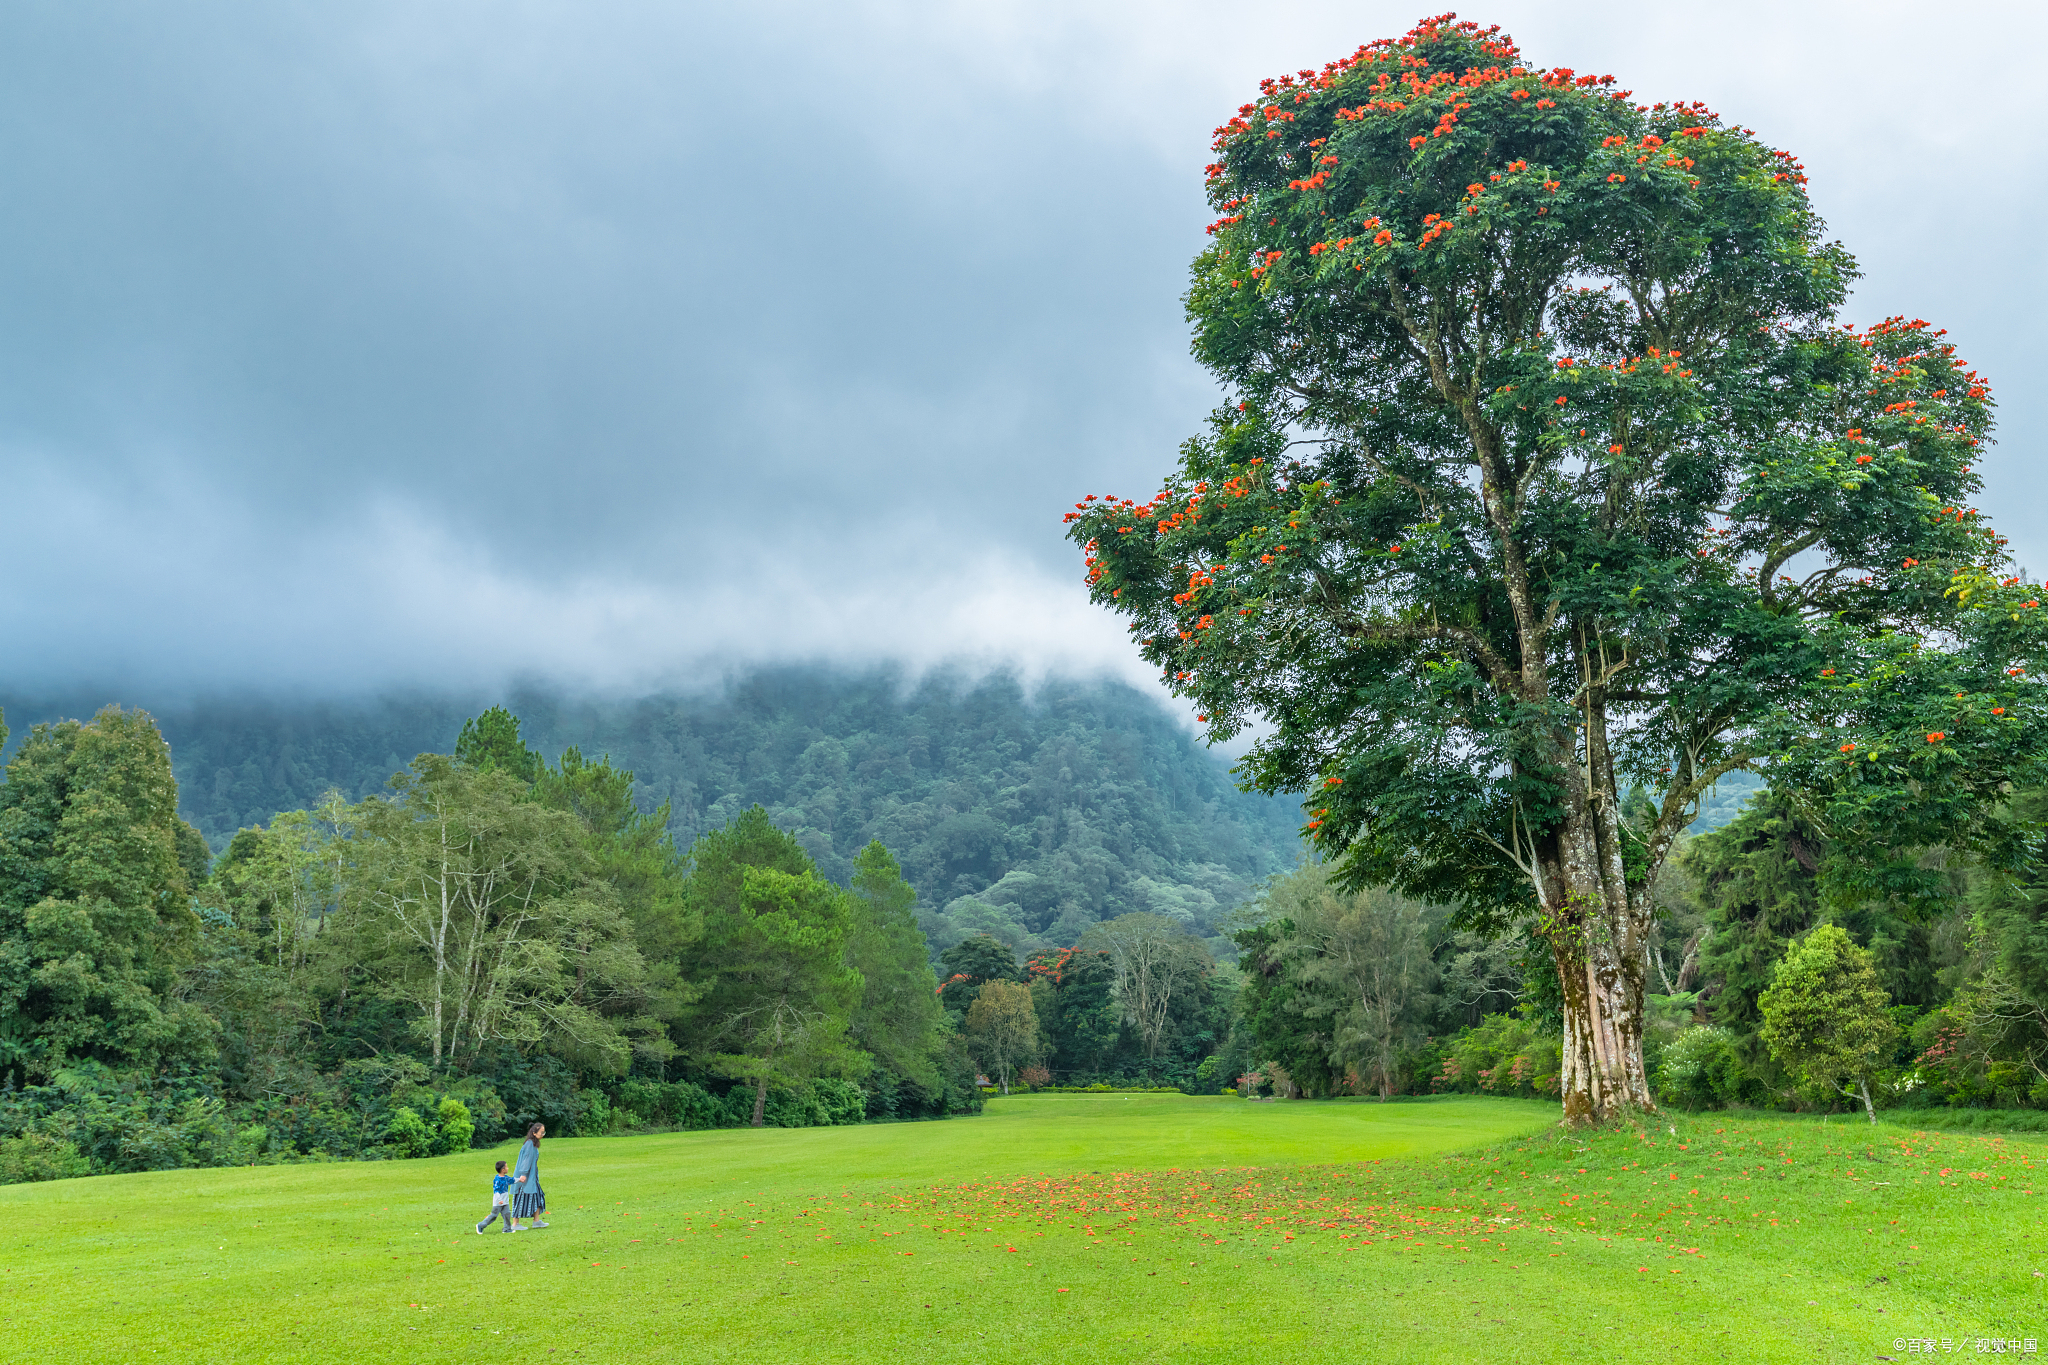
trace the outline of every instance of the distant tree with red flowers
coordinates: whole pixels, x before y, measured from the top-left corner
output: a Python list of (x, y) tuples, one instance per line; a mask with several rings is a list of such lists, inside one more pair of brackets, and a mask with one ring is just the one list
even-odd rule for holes
[(1269, 727), (1239, 768), (1249, 786), (1306, 796), (1307, 832), (1352, 887), (1378, 884), (1460, 907), (1466, 924), (1499, 930), (1521, 922), (1550, 947), (1565, 1020), (1563, 1108), (1572, 1122), (1654, 1107), (1641, 1053), (1652, 889), (1666, 854), (1716, 777), (1742, 767), (1794, 799), (1839, 852), (1826, 871), (1831, 895), (1932, 894), (1910, 851), (1939, 843), (2012, 858), (2026, 835), (1986, 815), (2010, 782), (2040, 780), (2041, 589), (2011, 575), (2003, 544), (1975, 509), (1973, 460), (1991, 425), (1988, 387), (1925, 322), (1894, 319), (1860, 330), (1835, 320), (1857, 266), (1822, 230), (1799, 161), (1696, 104), (1638, 103), (1610, 77), (1534, 67), (1504, 34), (1445, 16), (1316, 69), (1269, 81), (1218, 130), (1208, 192), (1219, 213), (1186, 299), (1197, 353), (1231, 394), (1150, 501), (1088, 496), (1068, 517), (1095, 600), (1129, 616), (1140, 649), (1221, 740), (1258, 721)]

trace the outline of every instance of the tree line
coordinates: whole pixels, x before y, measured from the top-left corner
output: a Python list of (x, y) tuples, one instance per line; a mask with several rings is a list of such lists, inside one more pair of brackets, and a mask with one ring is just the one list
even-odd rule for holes
[[(552, 764), (523, 742), (517, 717), (495, 708), (466, 723), (451, 754), (421, 754), (378, 795), (351, 802), (338, 795), (237, 833), (219, 859), (180, 816), (167, 747), (147, 714), (110, 708), (88, 721), (35, 726), (0, 782), (0, 1180), (236, 1162), (426, 1155), (495, 1140), (537, 1118), (559, 1131), (841, 1123), (973, 1113), (989, 1088), (1106, 1086), (1387, 1098), (1441, 1090), (1555, 1096), (1562, 1076), (1561, 1005), (1547, 948), (1523, 930), (1491, 934), (1386, 888), (1353, 889), (1315, 860), (1269, 880), (1228, 919), (1233, 962), (1189, 919), (1138, 909), (1088, 926), (1069, 947), (1024, 952), (992, 933), (959, 938), (932, 958), (909, 882), (880, 842), (861, 849), (844, 884), (826, 878), (793, 835), (755, 807), (679, 849), (663, 809), (640, 810), (631, 772), (571, 748)], [(1945, 894), (1830, 900), (1822, 871), (1841, 849), (1786, 798), (1763, 793), (1728, 827), (1683, 841), (1659, 890), (1645, 1056), (1657, 1099), (1681, 1106), (2048, 1108), (2048, 892), (2039, 877), (1932, 847), (1919, 860)], [(2009, 800), (1998, 818), (2039, 828), (2048, 799), (2031, 791)]]
[[(1024, 953), (1072, 945), (1089, 924), (1137, 909), (1192, 921), (1217, 953), (1229, 953), (1222, 922), (1261, 879), (1292, 864), (1300, 844), (1292, 804), (1235, 789), (1224, 765), (1153, 699), (1123, 684), (1048, 680), (1028, 690), (1002, 674), (971, 680), (939, 672), (914, 681), (884, 670), (859, 675), (813, 667), (754, 670), (719, 692), (603, 700), (537, 687), (518, 689), (505, 703), (521, 718), (524, 741), (551, 759), (572, 746), (635, 772), (635, 796), (647, 810), (666, 805), (670, 829), (683, 847), (757, 804), (797, 839), (824, 877), (846, 884), (860, 849), (881, 840), (919, 893), (918, 918), (936, 952), (978, 932), (990, 932)], [(332, 789), (354, 801), (383, 792), (386, 779), (419, 751), (449, 752), (464, 720), (495, 700), (443, 695), (395, 695), (355, 701), (191, 700), (152, 709), (172, 748), (182, 813), (220, 854), (239, 828), (267, 825), (280, 813), (317, 806)], [(9, 715), (40, 718), (91, 713), (101, 698), (5, 698)]]
[(0, 815), (0, 1179), (236, 1161), (426, 1154), (496, 1139), (536, 1119), (567, 1133), (640, 1126), (795, 1125), (946, 1116), (979, 1109), (971, 1058), (939, 997), (911, 888), (879, 841), (858, 851), (844, 885), (824, 878), (798, 840), (754, 807), (679, 850), (663, 810), (635, 806), (632, 772), (569, 749), (551, 765), (521, 740), (517, 718), (495, 707), (464, 725), (452, 754), (421, 754), (380, 793), (352, 803), (339, 795), (236, 834), (220, 858), (180, 815), (167, 745), (146, 713), (107, 708), (91, 721), (36, 725), (7, 764)]
[[(1911, 895), (1830, 896), (1829, 861), (1863, 856), (1857, 846), (1830, 839), (1792, 797), (1762, 790), (1729, 825), (1682, 840), (1658, 886), (1654, 930), (1646, 944), (1646, 1069), (1655, 1102), (1683, 1108), (1914, 1109), (1924, 1121), (2045, 1125), (2027, 1112), (2048, 1109), (2048, 888), (2037, 859), (2011, 870), (1941, 845), (1919, 849)], [(1381, 888), (1349, 891), (1314, 864), (1270, 882), (1238, 929), (1242, 983), (1231, 1041), (1262, 1091), (1306, 1095), (1464, 1092), (1556, 1097), (1562, 1083), (1562, 1003), (1547, 948), (1524, 928), (1486, 937), (1458, 927), (1454, 915)], [(2048, 794), (2025, 790), (2002, 804), (1993, 817), (2015, 827), (2001, 838), (2037, 837), (2048, 814)]]

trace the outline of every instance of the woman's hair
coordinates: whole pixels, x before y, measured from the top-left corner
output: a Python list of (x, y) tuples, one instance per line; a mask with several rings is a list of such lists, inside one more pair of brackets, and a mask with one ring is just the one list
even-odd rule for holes
[(535, 1122), (530, 1124), (526, 1134), (527, 1142), (537, 1142), (544, 1128), (544, 1124), (540, 1122)]
[(496, 1161), (496, 1171), (503, 1174), (506, 1170), (507, 1162), (503, 1160)]

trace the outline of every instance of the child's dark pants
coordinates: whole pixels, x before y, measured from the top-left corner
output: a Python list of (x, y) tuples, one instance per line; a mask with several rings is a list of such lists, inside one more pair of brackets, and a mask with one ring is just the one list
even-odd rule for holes
[(503, 1231), (510, 1232), (514, 1229), (509, 1203), (494, 1203), (491, 1209), (490, 1215), (477, 1225), (479, 1232), (487, 1227), (494, 1221), (503, 1218)]

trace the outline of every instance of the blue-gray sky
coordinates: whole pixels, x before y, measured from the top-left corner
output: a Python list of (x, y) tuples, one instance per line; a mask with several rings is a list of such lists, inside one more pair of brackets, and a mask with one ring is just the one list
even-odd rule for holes
[[(756, 660), (975, 659), (1142, 675), (1119, 625), (1086, 604), (1058, 516), (1082, 492), (1148, 493), (1216, 396), (1188, 356), (1178, 296), (1207, 217), (1200, 193), (1210, 131), (1268, 75), (1313, 65), (1409, 27), (1424, 9), (1383, 4), (877, 3), (702, 5), (611, 0), (94, 3), (18, 0), (0, 13), (0, 491), (6, 507), (0, 683), (338, 690), (401, 684), (486, 684), (515, 673), (630, 688)], [(1648, 10), (1515, 2), (1462, 16), (1505, 26), (1535, 62), (1615, 74), (1641, 98), (1697, 98), (1806, 159), (1817, 204), (1866, 268), (1851, 316), (1922, 315), (1944, 326), (1997, 386), (2002, 424), (1985, 505), (2035, 572), (2048, 567), (2048, 501), (2031, 463), (2044, 429), (2038, 225), (2044, 216), (2037, 60), (2048, 26), (2041, 6), (1729, 3)]]

